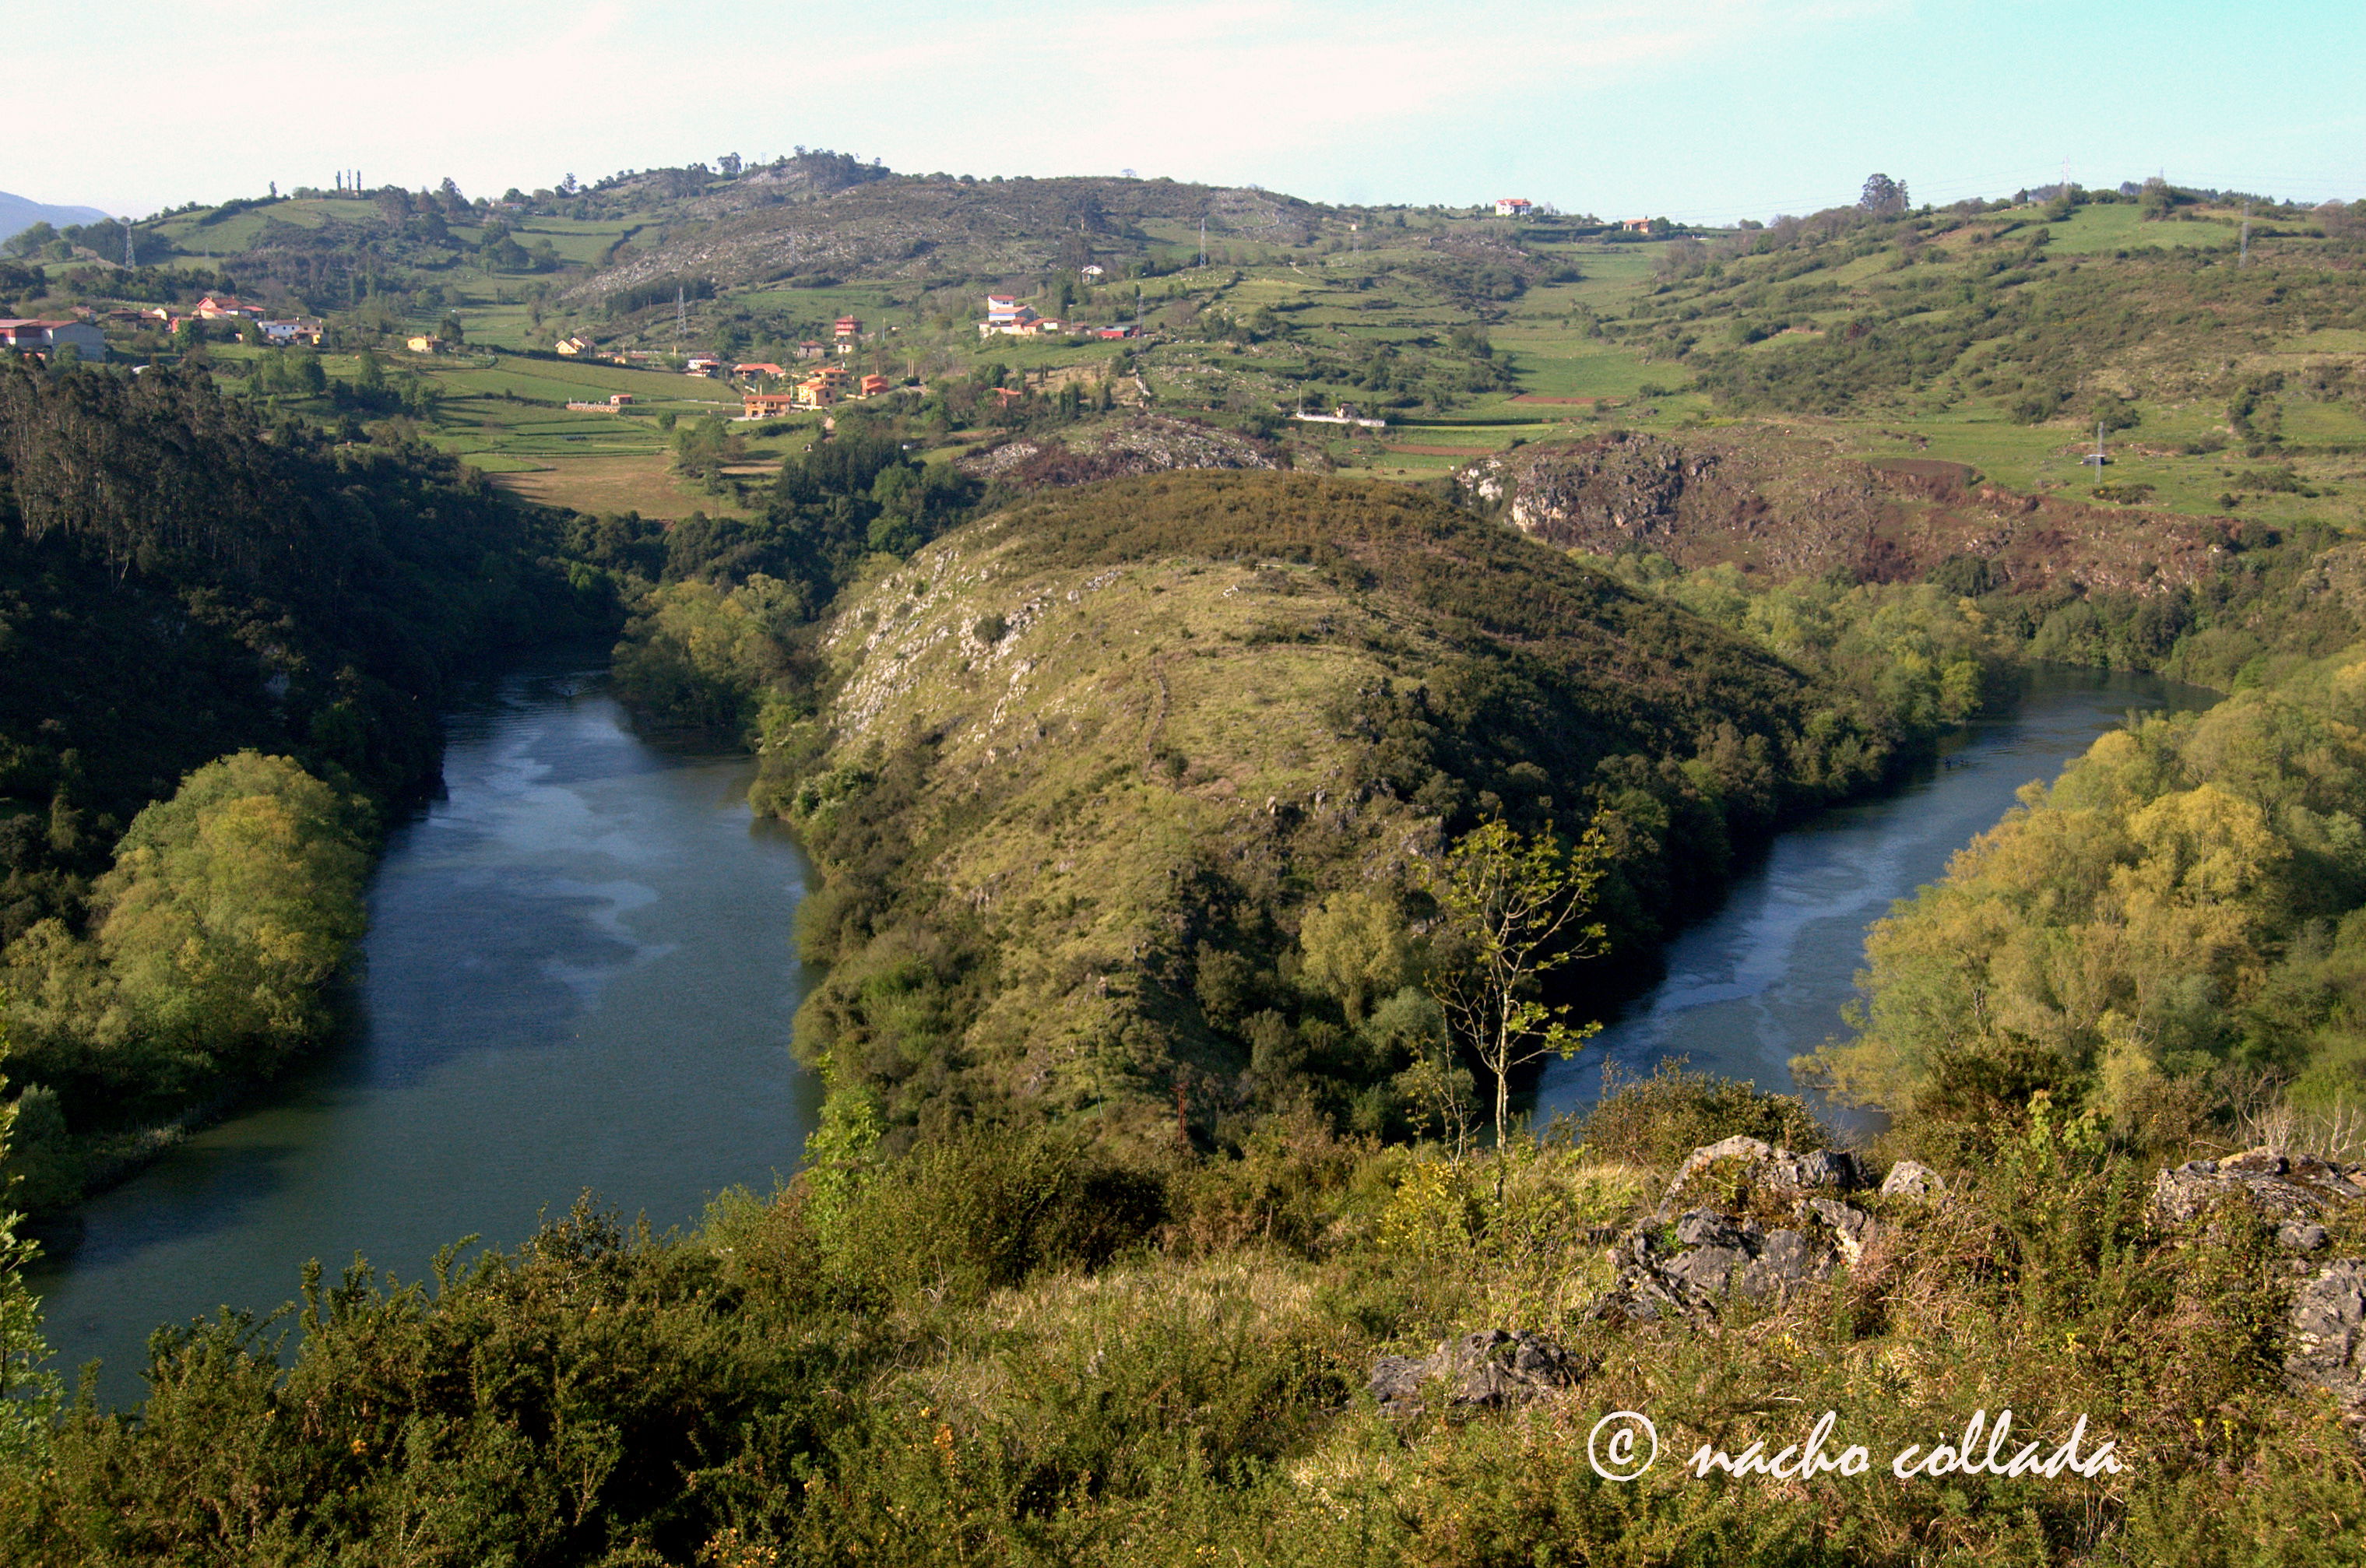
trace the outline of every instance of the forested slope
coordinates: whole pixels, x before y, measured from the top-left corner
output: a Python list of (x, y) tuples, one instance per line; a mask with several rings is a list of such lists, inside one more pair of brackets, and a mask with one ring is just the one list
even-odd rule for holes
[[(330, 839), (358, 855), (375, 840), (377, 809), (432, 784), (439, 761), (438, 699), (465, 660), (509, 642), (601, 629), (613, 613), (603, 579), (558, 567), (556, 532), (448, 459), (424, 450), (338, 446), (296, 423), (268, 425), (203, 377), (160, 370), (138, 377), (0, 365), (0, 963), (16, 1053), (5, 1070), (45, 1109), (33, 1123), (98, 1132), (135, 1124), (283, 1057), (324, 1026), (321, 988), (358, 928), (359, 870), (321, 871), (316, 854)], [(148, 925), (161, 969), (115, 945), (128, 900), (179, 905), (204, 931)], [(208, 764), (243, 751), (248, 761), (202, 773), (216, 817), (189, 803), (177, 818), (142, 817)], [(275, 943), (303, 952), (276, 980), (233, 978)], [(142, 870), (118, 851), (136, 819), (163, 834)], [(204, 863), (167, 852), (205, 843)], [(51, 1202), (72, 1187), (55, 1183), (30, 1197)]]

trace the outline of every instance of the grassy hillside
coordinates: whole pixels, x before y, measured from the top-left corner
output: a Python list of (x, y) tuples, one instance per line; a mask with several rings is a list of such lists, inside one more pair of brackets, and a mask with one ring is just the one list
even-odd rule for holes
[[(799, 1021), (798, 1047), (841, 1089), (876, 1093), (896, 1122), (975, 1111), (1089, 1112), (1141, 1133), (1173, 1127), (1178, 1092), (1194, 1136), (1235, 1140), (1260, 1117), (1304, 1097), (1369, 1132), (1402, 1128), (1409, 1111), (1395, 1087), (1436, 1030), (1417, 990), (1384, 1022), (1301, 976), (1301, 919), (1326, 895), (1365, 888), (1416, 934), (1427, 918), (1424, 881), (1445, 840), (1498, 814), (1523, 829), (1572, 834), (1600, 809), (1619, 850), (1608, 906), (1628, 976), (1664, 927), (1716, 887), (1736, 844), (1790, 814), (1875, 782), (1910, 734), (1882, 702), (1803, 675), (1742, 640), (1508, 532), (1395, 487), (1297, 476), (1189, 474), (1113, 481), (1020, 504), (963, 527), (846, 593), (812, 648), (832, 694), (817, 713), (778, 700), (764, 725), (765, 798), (796, 825), (827, 873), (802, 919), (806, 951), (832, 965)], [(724, 637), (714, 591), (693, 586), (643, 627), (648, 642), (689, 651)], [(731, 596), (750, 637), (764, 615), (759, 578)], [(1602, 996), (1617, 983), (1595, 973), (1575, 993)], [(1403, 960), (1377, 997), (1416, 977)]]

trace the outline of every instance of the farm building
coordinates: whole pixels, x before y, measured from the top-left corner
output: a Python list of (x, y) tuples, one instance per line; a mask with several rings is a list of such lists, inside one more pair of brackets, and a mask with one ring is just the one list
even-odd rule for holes
[(51, 350), (71, 346), (86, 361), (105, 360), (107, 352), (101, 330), (87, 321), (66, 320), (0, 319), (0, 347), (22, 353), (46, 353)]

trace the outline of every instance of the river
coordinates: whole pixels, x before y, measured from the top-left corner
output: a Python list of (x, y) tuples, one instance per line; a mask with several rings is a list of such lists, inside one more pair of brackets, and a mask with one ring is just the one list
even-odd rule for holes
[(786, 833), (748, 811), (749, 761), (671, 757), (632, 734), (598, 671), (554, 665), (490, 681), (449, 716), (444, 795), (392, 834), (372, 886), (354, 1037), (243, 1112), (196, 1134), (133, 1179), (85, 1204), (81, 1245), (32, 1273), (61, 1369), (102, 1358), (101, 1398), (136, 1401), (150, 1330), (230, 1306), (264, 1313), (297, 1294), (302, 1261), (318, 1258), (332, 1273), (357, 1254), (414, 1280), (440, 1246), (474, 1233), (490, 1245), (512, 1246), (584, 1190), (660, 1230), (695, 1221), (712, 1194), (737, 1184), (765, 1191), (794, 1168), (817, 1108), (817, 1086), (790, 1061), (790, 1020), (803, 990), (789, 932), (808, 871)]
[[(1536, 1094), (1537, 1119), (1583, 1109), (1598, 1097), (1605, 1066), (1626, 1077), (1646, 1076), (1668, 1056), (1684, 1056), (1693, 1069), (1796, 1093), (1787, 1061), (1845, 1032), (1842, 1010), (1855, 998), (1865, 929), (1900, 897), (1942, 876), (1951, 856), (2011, 808), (2018, 787), (2033, 780), (2052, 781), (2065, 763), (2135, 711), (2196, 711), (2215, 704), (2219, 694), (2142, 675), (2041, 666), (2012, 713), (1976, 723), (1945, 740), (1936, 758), (1894, 791), (1826, 812), (1775, 839), (1760, 863), (1738, 878), (1718, 911), (1680, 933), (1663, 951), (1664, 975), (1571, 1061), (1549, 1063)], [(1867, 1128), (1871, 1117), (1815, 1100), (1819, 1112), (1842, 1127)]]
[[(135, 1179), (88, 1203), (82, 1246), (34, 1274), (62, 1366), (103, 1357), (102, 1398), (136, 1400), (148, 1331), (228, 1305), (262, 1312), (293, 1296), (305, 1258), (336, 1269), (356, 1254), (417, 1279), (438, 1247), (469, 1233), (508, 1246), (584, 1189), (660, 1228), (693, 1221), (712, 1193), (737, 1183), (765, 1190), (797, 1160), (818, 1096), (785, 1049), (802, 984), (787, 939), (806, 868), (786, 835), (748, 813), (749, 762), (668, 757), (632, 736), (596, 673), (572, 670), (506, 677), (451, 716), (445, 796), (394, 834), (374, 883), (355, 1038), (254, 1109), (197, 1134)], [(1673, 1054), (1697, 1068), (1789, 1090), (1788, 1058), (1841, 1032), (1867, 926), (2009, 808), (2023, 782), (2047, 778), (2132, 710), (2207, 707), (2215, 694), (2135, 676), (2046, 670), (2011, 716), (1973, 725), (1896, 791), (1829, 812), (1779, 837), (1713, 915), (1679, 934), (1664, 953), (1665, 976), (1570, 1065), (1554, 1064), (1538, 1090), (1541, 1112), (1581, 1108), (1596, 1094), (1605, 1061), (1639, 1075)]]

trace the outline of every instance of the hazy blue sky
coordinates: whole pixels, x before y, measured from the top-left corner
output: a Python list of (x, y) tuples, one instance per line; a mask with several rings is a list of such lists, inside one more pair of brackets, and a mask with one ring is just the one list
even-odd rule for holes
[(470, 196), (737, 152), (765, 159), (800, 144), (839, 148), (910, 173), (1118, 173), (1268, 186), (1321, 199), (1460, 203), (1514, 194), (1575, 210), (1720, 220), (1842, 203), (1877, 168), (1939, 202), (2070, 177), (2095, 186), (2165, 170), (2173, 181), (2315, 198), (2366, 196), (2366, 4), (2352, 0), (2230, 5), (2011, 0), (1166, 0), (1048, 5), (1028, 0), (870, 0), (855, 6), (758, 0), (17, 0), (11, 7), (13, 132), (0, 154), (0, 190), (130, 212), (330, 181), (340, 167), (414, 187), (453, 176)]

